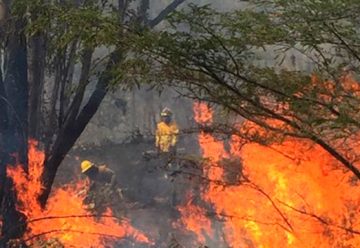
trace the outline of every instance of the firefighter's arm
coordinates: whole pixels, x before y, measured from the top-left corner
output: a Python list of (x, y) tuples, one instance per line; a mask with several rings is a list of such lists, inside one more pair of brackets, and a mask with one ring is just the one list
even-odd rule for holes
[(110, 178), (110, 182), (108, 183), (109, 187), (109, 188), (113, 189), (116, 185), (117, 180), (116, 179), (116, 175), (114, 171), (104, 166), (104, 167), (101, 168), (102, 173), (103, 173), (107, 174)]
[(159, 135), (159, 131), (160, 130), (156, 129), (155, 138), (155, 146), (158, 147), (159, 145), (159, 139), (160, 141)]
[(174, 124), (172, 128), (171, 145), (171, 146), (175, 146), (177, 142), (179, 131), (179, 130), (176, 124)]
[(159, 147), (160, 139), (160, 133), (159, 126), (157, 126), (155, 138), (155, 146), (158, 147)]
[(109, 169), (109, 173), (111, 174), (110, 186), (109, 184), (110, 188), (112, 188), (112, 190), (115, 186), (117, 181), (116, 179), (116, 175), (114, 171), (110, 170)]

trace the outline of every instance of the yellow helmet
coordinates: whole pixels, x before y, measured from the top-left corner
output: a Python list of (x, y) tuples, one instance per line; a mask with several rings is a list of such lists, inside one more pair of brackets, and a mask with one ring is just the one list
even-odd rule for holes
[(82, 160), (81, 167), (81, 172), (84, 173), (89, 170), (89, 169), (93, 167), (94, 164), (90, 161), (88, 160), (84, 160), (83, 162)]

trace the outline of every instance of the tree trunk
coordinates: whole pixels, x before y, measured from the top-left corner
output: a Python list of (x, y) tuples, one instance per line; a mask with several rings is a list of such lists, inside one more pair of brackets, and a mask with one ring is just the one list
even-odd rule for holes
[(148, 10), (150, 6), (150, 4), (149, 0), (141, 0), (140, 5), (138, 11), (138, 15), (139, 24), (143, 25), (147, 25), (148, 21), (148, 15), (147, 17)]
[(76, 60), (75, 56), (76, 54), (76, 48), (78, 44), (77, 40), (71, 44), (69, 54), (65, 68), (63, 82), (61, 82), (60, 92), (59, 99), (59, 108), (58, 125), (61, 129), (61, 127), (65, 119), (65, 113), (67, 110), (70, 101), (69, 96), (67, 92), (69, 91), (71, 86), (70, 82), (73, 82), (75, 67)]
[[(5, 120), (2, 124), (2, 129), (4, 144), (4, 157), (2, 169), (2, 174), (6, 173), (6, 167), (9, 163), (14, 165), (19, 162), (27, 169), (27, 119), (28, 95), (27, 72), (27, 52), (25, 36), (23, 33), (25, 23), (21, 20), (14, 22), (12, 26), (14, 32), (8, 37), (8, 41), (5, 47), (4, 75), (4, 79), (1, 84), (0, 89), (2, 96), (2, 111), (4, 111)], [(11, 180), (6, 179), (6, 176), (2, 175), (4, 181), (3, 195), (1, 205), (3, 220), (2, 235), (1, 242), (6, 242), (6, 240), (20, 237), (23, 235), (25, 219), (23, 215), (16, 210), (16, 198), (12, 189), (12, 185)], [(18, 155), (18, 161), (16, 161), (9, 155), (14, 153)], [(12, 228), (16, 226), (19, 228)]]
[(0, 244), (5, 243), (11, 239), (16, 239), (22, 237), (26, 230), (26, 216), (23, 214), (17, 211), (16, 206), (17, 201), (15, 192), (13, 190), (13, 185), (12, 180), (8, 179), (3, 187), (5, 187), (3, 200), (1, 206), (2, 213), (3, 217), (3, 224), (1, 232), (2, 236), (0, 238)]
[[(51, 187), (55, 178), (58, 167), (63, 160), (65, 156), (70, 150), (96, 112), (108, 91), (108, 87), (112, 78), (110, 72), (114, 65), (118, 63), (121, 59), (121, 55), (120, 52), (113, 52), (105, 70), (101, 75), (95, 89), (87, 103), (78, 115), (72, 114), (66, 120), (58, 135), (54, 145), (46, 159), (42, 180), (44, 188), (43, 193), (39, 196), (39, 200), (43, 208), (44, 207), (51, 191)], [(73, 107), (77, 107), (74, 104)]]
[(27, 69), (27, 52), (25, 35), (21, 33), (25, 24), (18, 20), (15, 26), (15, 30), (20, 31), (12, 34), (9, 38), (5, 48), (5, 73), (4, 84), (8, 102), (9, 126), (10, 130), (8, 131), (12, 132), (13, 137), (6, 146), (13, 152), (17, 153), (19, 157), (19, 161), (25, 166), (27, 163), (27, 124), (28, 92)]
[[(3, 198), (4, 188), (6, 177), (6, 167), (8, 154), (7, 154), (5, 149), (7, 129), (8, 127), (7, 103), (7, 102), (4, 85), (3, 82), (3, 76), (1, 66), (0, 69), (0, 112), (1, 116), (0, 121), (0, 206)], [(0, 63), (1, 65), (1, 61), (0, 59)]]
[(46, 53), (45, 45), (45, 40), (44, 36), (40, 34), (29, 39), (29, 47), (28, 45), (29, 52), (29, 78), (28, 76), (29, 84), (29, 108), (28, 123), (29, 137), (39, 140), (39, 124), (42, 124), (39, 122), (41, 115), (41, 102), (44, 83), (44, 73)]

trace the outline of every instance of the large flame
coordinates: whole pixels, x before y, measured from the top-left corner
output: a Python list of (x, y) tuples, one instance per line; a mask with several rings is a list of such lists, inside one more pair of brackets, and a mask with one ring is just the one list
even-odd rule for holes
[(28, 173), (25, 173), (21, 166), (12, 167), (8, 166), (7, 174), (13, 179), (17, 197), (19, 203), (17, 207), (27, 218), (27, 230), (24, 239), (30, 244), (39, 237), (45, 239), (56, 239), (66, 247), (79, 247), (83, 248), (96, 247), (106, 247), (111, 241), (115, 241), (127, 237), (132, 237), (136, 242), (148, 243), (149, 241), (145, 235), (131, 226), (128, 220), (119, 221), (114, 218), (110, 209), (100, 218), (98, 218), (90, 213), (83, 204), (84, 196), (77, 194), (86, 187), (86, 181), (81, 181), (73, 185), (68, 185), (62, 188), (55, 189), (48, 201), (46, 209), (42, 209), (37, 200), (42, 188), (40, 177), (42, 173), (45, 157), (43, 152), (37, 149), (37, 142), (30, 140), (29, 145), (28, 161), (29, 159)]
[[(204, 172), (211, 180), (204, 190), (202, 197), (213, 208), (206, 211), (215, 211), (216, 215), (221, 218), (223, 225), (223, 241), (232, 247), (360, 247), (360, 217), (358, 217), (360, 209), (360, 188), (357, 182), (350, 173), (339, 170), (336, 161), (326, 152), (322, 148), (307, 141), (292, 139), (287, 139), (283, 143), (269, 146), (263, 146), (253, 143), (244, 144), (240, 137), (231, 137), (231, 149), (225, 150), (224, 143), (207, 133), (201, 132), (198, 137), (202, 153), (210, 165)], [(224, 170), (219, 164), (223, 158), (236, 157), (241, 161), (242, 173), (238, 183), (227, 186), (219, 185), (218, 180), (224, 180)], [(202, 125), (211, 123), (213, 111), (203, 103), (195, 103), (194, 108), (195, 120)], [(204, 228), (208, 236), (212, 235), (216, 220), (209, 218), (214, 225), (205, 224), (203, 228), (194, 227), (190, 225), (189, 215), (184, 214), (182, 220), (186, 227), (197, 234), (200, 241), (204, 241)], [(188, 204), (182, 208), (195, 209), (200, 209)], [(197, 210), (195, 221), (201, 219)], [(202, 214), (206, 218), (209, 214), (204, 210)], [(219, 238), (211, 236), (214, 240)]]

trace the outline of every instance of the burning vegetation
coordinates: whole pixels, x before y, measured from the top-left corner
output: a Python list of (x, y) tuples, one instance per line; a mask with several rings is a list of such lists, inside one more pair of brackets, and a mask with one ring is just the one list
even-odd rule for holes
[[(360, 247), (360, 152), (359, 148), (360, 110), (359, 64), (360, 60), (359, 17), (360, 1), (333, 0), (237, 1), (223, 9), (226, 1), (214, 1), (220, 9), (192, 4), (180, 9), (185, 0), (160, 1), (138, 0), (100, 1), (0, 1), (0, 247), (148, 247), (208, 247), (255, 248), (288, 247), (353, 248)], [(79, 173), (71, 167), (81, 158), (81, 174), (89, 178), (69, 181), (67, 176)], [(83, 142), (80, 137), (93, 135), (97, 137)], [(121, 93), (107, 94), (117, 87)], [(121, 151), (112, 148), (116, 144), (122, 145)], [(178, 102), (174, 100), (175, 95), (184, 98)], [(84, 143), (88, 151), (81, 154)], [(97, 147), (92, 147), (92, 140), (96, 140)], [(159, 91), (166, 94), (154, 97)]]
[[(201, 152), (202, 159), (196, 166), (200, 166), (202, 182), (198, 191), (189, 190), (183, 202), (176, 207), (180, 217), (173, 222), (172, 228), (179, 233), (189, 232), (195, 236), (191, 247), (199, 247), (204, 244), (217, 246), (221, 244), (231, 247), (360, 247), (359, 195), (360, 191), (357, 179), (349, 172), (339, 169), (339, 162), (321, 147), (307, 140), (289, 138), (266, 146), (253, 142), (246, 141), (237, 135), (232, 135), (227, 145), (204, 127), (197, 137)], [(12, 180), (14, 192), (18, 200), (17, 210), (24, 215), (24, 226), (13, 226), (13, 228), (25, 228), (26, 230), (21, 242), (32, 247), (106, 247), (126, 238), (153, 248), (152, 237), (134, 228), (129, 219), (114, 216), (113, 211), (109, 208), (101, 215), (94, 214), (84, 202), (85, 195), (80, 193), (89, 186), (85, 179), (54, 189), (45, 208), (40, 207), (38, 197), (43, 187), (40, 180), (44, 161), (44, 153), (37, 148), (38, 143), (32, 139), (29, 143), (29, 165), (26, 172), (22, 165), (8, 166), (7, 173)], [(194, 103), (194, 119), (201, 127), (212, 126), (214, 111), (205, 103)], [(263, 135), (267, 135), (261, 128), (246, 122), (240, 128), (251, 128), (252, 132), (257, 131)], [(172, 236), (171, 242), (183, 247), (177, 243), (176, 236)], [(19, 244), (12, 240), (8, 246), (15, 247)]]
[[(218, 140), (208, 133), (202, 132), (198, 137), (203, 156), (208, 158), (207, 168), (204, 172), (211, 181), (202, 190), (201, 197), (203, 201), (200, 206), (190, 203), (178, 208), (182, 215), (182, 222), (185, 227), (196, 234), (199, 242), (211, 242), (215, 239), (222, 239), (222, 243), (226, 244), (230, 247), (360, 247), (359, 196), (360, 189), (357, 181), (352, 174), (339, 169), (338, 162), (319, 146), (308, 141), (290, 138), (283, 141), (279, 144), (264, 146), (254, 143), (246, 143), (237, 136), (231, 137), (231, 147), (230, 152), (225, 149), (223, 141)], [(218, 182), (224, 182), (224, 169), (219, 165), (223, 158), (236, 157), (242, 159), (243, 171), (238, 185), (228, 185)], [(201, 124), (212, 124), (213, 110), (204, 104), (195, 104), (194, 109), (196, 121)]]
[[(106, 247), (110, 244), (125, 238), (130, 238), (137, 242), (152, 244), (146, 235), (132, 227), (129, 220), (125, 219), (120, 219), (112, 214), (112, 210), (108, 209), (104, 214), (98, 216), (89, 211), (87, 206), (83, 203), (85, 195), (78, 194), (88, 186), (86, 181), (79, 181), (54, 190), (48, 201), (46, 208), (42, 209), (38, 201), (38, 197), (42, 189), (40, 178), (43, 171), (44, 153), (37, 149), (37, 141), (29, 141), (29, 160), (28, 173), (25, 173), (24, 168), (20, 165), (13, 167), (9, 166), (7, 173), (12, 180), (14, 185), (14, 192), (18, 200), (17, 210), (24, 214), (25, 219), (26, 231), (22, 242), (33, 247), (47, 247), (51, 244), (55, 247)], [(13, 226), (15, 229), (21, 227)]]
[[(201, 129), (197, 137), (202, 157), (192, 164), (200, 170), (200, 174), (192, 175), (201, 179), (197, 189), (188, 188), (184, 198), (176, 207), (179, 218), (173, 216), (172, 231), (179, 233), (191, 233), (193, 237), (192, 247), (200, 247), (204, 244), (216, 246), (239, 247), (360, 247), (359, 195), (360, 189), (357, 178), (349, 171), (343, 170), (339, 161), (321, 146), (307, 139), (288, 137), (275, 142), (270, 132), (248, 121), (234, 127), (242, 131), (222, 140), (211, 130), (214, 123), (214, 110), (205, 103), (198, 102), (193, 105), (194, 119)], [(25, 230), (20, 240), (10, 240), (8, 247), (17, 247), (22, 244), (32, 247), (106, 247), (120, 243), (124, 239), (129, 239), (136, 243), (151, 247), (158, 245), (151, 240), (160, 238), (133, 228), (131, 220), (114, 214), (114, 209), (108, 208), (100, 214), (94, 213), (85, 201), (86, 195), (82, 193), (89, 187), (89, 180), (80, 180), (54, 189), (48, 200), (45, 208), (41, 207), (39, 200), (43, 188), (41, 177), (43, 173), (45, 156), (44, 152), (38, 149), (38, 141), (30, 140), (28, 146), (28, 166), (19, 165), (7, 167), (7, 175), (12, 181), (17, 211), (22, 214), (20, 224), (13, 226), (9, 229)], [(354, 133), (347, 139), (340, 138), (333, 142), (343, 144), (344, 149), (353, 144), (352, 152), (357, 150), (356, 143), (358, 134)], [(261, 144), (238, 134), (242, 132), (271, 140), (271, 143)], [(182, 174), (188, 160), (176, 166), (177, 170), (171, 174)], [(351, 91), (358, 92), (353, 81), (346, 79)], [(172, 234), (170, 242), (182, 247)], [(170, 168), (172, 163), (167, 156), (166, 162)], [(166, 240), (168, 235), (159, 239)]]

